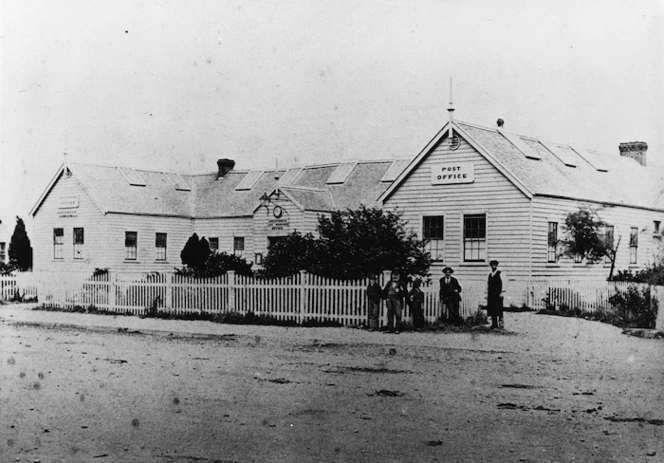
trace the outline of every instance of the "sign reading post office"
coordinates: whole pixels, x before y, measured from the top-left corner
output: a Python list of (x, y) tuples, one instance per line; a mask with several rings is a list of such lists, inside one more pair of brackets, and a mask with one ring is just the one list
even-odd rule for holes
[(464, 183), (474, 183), (474, 164), (469, 162), (460, 162), (458, 163), (434, 164), (431, 169), (431, 183), (434, 185), (457, 184)]

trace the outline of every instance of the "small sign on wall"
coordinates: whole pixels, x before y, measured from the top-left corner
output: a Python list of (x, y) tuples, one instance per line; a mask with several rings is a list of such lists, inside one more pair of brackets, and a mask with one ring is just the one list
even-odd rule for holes
[(469, 162), (462, 162), (458, 163), (454, 163), (438, 164), (431, 167), (431, 183), (434, 185), (472, 183), (474, 182), (474, 164)]
[(71, 195), (69, 196), (62, 196), (59, 198), (58, 207), (60, 209), (70, 209), (79, 207), (79, 200), (78, 196)]
[(269, 228), (273, 231), (282, 231), (280, 230), (288, 229), (290, 225), (289, 223), (289, 219), (280, 218), (278, 219), (269, 219), (268, 224)]

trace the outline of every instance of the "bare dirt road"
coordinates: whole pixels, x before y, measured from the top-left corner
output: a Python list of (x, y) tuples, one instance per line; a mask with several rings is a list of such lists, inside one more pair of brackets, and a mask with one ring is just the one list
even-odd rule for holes
[(530, 314), (506, 314), (506, 332), (381, 334), (343, 328), (290, 328), (222, 325), (75, 314), (39, 313), (0, 306), (0, 462), (162, 462), (166, 463), (265, 462), (664, 462), (664, 341), (627, 337), (616, 328), (595, 322)]

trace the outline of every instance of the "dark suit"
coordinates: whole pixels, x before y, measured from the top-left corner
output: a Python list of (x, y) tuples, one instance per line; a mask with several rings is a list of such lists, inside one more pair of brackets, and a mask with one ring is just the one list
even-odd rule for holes
[(448, 317), (451, 321), (456, 323), (461, 321), (461, 318), (459, 314), (459, 303), (461, 299), (460, 293), (462, 289), (456, 278), (449, 276), (449, 282), (446, 281), (447, 277), (445, 276), (440, 279), (440, 291), (441, 309), (443, 312), (440, 316), (444, 315), (443, 305), (447, 310)]
[(498, 319), (503, 319), (503, 312), (502, 283), (501, 274), (499, 270), (496, 270), (495, 275), (489, 274), (488, 280), (487, 303), (487, 313), (492, 319), (492, 327), (498, 327)]

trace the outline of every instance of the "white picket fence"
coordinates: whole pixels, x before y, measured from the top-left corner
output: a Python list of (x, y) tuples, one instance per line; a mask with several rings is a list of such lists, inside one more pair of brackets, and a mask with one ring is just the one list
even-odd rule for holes
[[(0, 277), (0, 297), (11, 300), (17, 291), (23, 297), (39, 296), (40, 304), (65, 308), (90, 307), (113, 312), (141, 315), (157, 310), (179, 315), (204, 312), (215, 314), (238, 312), (270, 316), (280, 320), (290, 320), (299, 323), (310, 321), (334, 321), (344, 325), (359, 326), (366, 324), (367, 317), (366, 280), (340, 281), (301, 272), (290, 277), (275, 279), (262, 279), (237, 275), (233, 272), (215, 278), (197, 279), (170, 274), (146, 274), (110, 273), (95, 276), (76, 274), (48, 274), (33, 272)], [(633, 283), (600, 281), (543, 280), (524, 282), (509, 282), (505, 305), (524, 303), (532, 309), (546, 308), (546, 302), (557, 307), (579, 308), (586, 311), (610, 309), (609, 298), (618, 290), (624, 290)], [(486, 303), (486, 281), (462, 281), (463, 290), (460, 312), (465, 318), (474, 314)], [(434, 282), (422, 286), (425, 297), (423, 307), (425, 318), (430, 324), (443, 314), (438, 297), (438, 283)], [(384, 305), (381, 309), (381, 325), (387, 324), (386, 310)], [(390, 275), (386, 273), (381, 276), (379, 283), (383, 286)], [(412, 317), (406, 306), (403, 313), (405, 322)], [(664, 288), (653, 287), (656, 295), (664, 295)]]
[[(15, 289), (29, 287), (37, 289), (40, 304), (72, 309), (76, 307), (87, 308), (92, 306), (102, 310), (140, 315), (148, 313), (150, 309), (168, 312), (177, 315), (204, 312), (218, 314), (235, 312), (271, 316), (279, 320), (291, 320), (301, 324), (310, 321), (332, 321), (347, 325), (359, 326), (366, 324), (367, 316), (366, 290), (369, 280), (335, 280), (301, 272), (290, 277), (275, 279), (262, 279), (237, 275), (233, 272), (218, 277), (197, 279), (171, 274), (142, 274), (108, 273), (95, 276), (71, 274), (45, 274), (37, 272), (18, 276), (13, 282), (9, 276), (7, 286)], [(469, 316), (475, 313), (485, 297), (485, 283), (466, 282), (460, 312), (462, 316)], [(434, 322), (442, 313), (438, 298), (438, 286), (433, 284), (423, 284), (422, 289), (425, 294), (424, 315), (429, 322)], [(383, 326), (387, 319), (386, 309), (382, 306), (381, 317)], [(390, 274), (386, 273), (379, 278), (382, 287), (388, 279)], [(411, 317), (409, 309), (404, 307), (403, 318), (408, 321)]]

